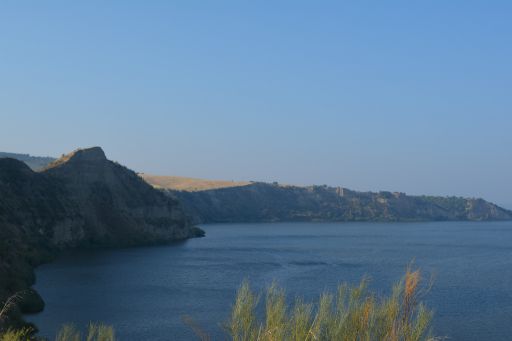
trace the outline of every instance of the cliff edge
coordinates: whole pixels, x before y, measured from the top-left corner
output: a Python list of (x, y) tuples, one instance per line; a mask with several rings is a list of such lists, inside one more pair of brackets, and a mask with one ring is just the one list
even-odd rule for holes
[(20, 305), (22, 311), (13, 311), (8, 318), (0, 322), (0, 327), (21, 324), (20, 312), (32, 312), (41, 310), (44, 304), (37, 294), (28, 288), (34, 283), (33, 267), (50, 259), (64, 249), (77, 248), (133, 246), (169, 242), (203, 235), (203, 231), (193, 225), (178, 201), (153, 188), (131, 170), (107, 159), (101, 147), (77, 150), (54, 161), (40, 172), (35, 172), (22, 162), (14, 159), (0, 158), (0, 302), (4, 302), (10, 295), (24, 290)]
[(257, 182), (243, 186), (196, 191), (167, 190), (168, 195), (179, 200), (191, 216), (195, 217), (197, 223), (244, 222), (314, 221), (325, 221), (329, 222), (346, 221), (451, 221), (460, 220), (475, 221), (512, 220), (512, 212), (482, 199), (472, 198), (428, 196), (413, 196), (397, 192), (359, 192), (340, 187), (318, 186), (292, 186)]

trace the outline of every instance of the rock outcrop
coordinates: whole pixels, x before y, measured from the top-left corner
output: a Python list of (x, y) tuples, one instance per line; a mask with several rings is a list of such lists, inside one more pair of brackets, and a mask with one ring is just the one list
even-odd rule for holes
[[(0, 303), (10, 295), (29, 288), (34, 281), (33, 267), (50, 259), (61, 250), (70, 248), (113, 247), (163, 243), (203, 235), (202, 231), (193, 225), (177, 201), (154, 189), (132, 171), (107, 159), (100, 147), (75, 151), (53, 162), (40, 172), (35, 172), (22, 162), (8, 158), (0, 159)], [(20, 305), (28, 312), (42, 309), (43, 303), (33, 291), (27, 291)], [(21, 322), (15, 314), (9, 324)]]
[(199, 230), (192, 227), (187, 216), (183, 212), (178, 201), (167, 197), (144, 182), (137, 174), (123, 166), (108, 160), (101, 149), (97, 147), (83, 150), (78, 150), (53, 162), (44, 170), (44, 174), (62, 183), (68, 197), (76, 206), (79, 216), (69, 220), (65, 220), (59, 225), (54, 225), (55, 230), (52, 234), (52, 242), (57, 245), (82, 245), (86, 243), (94, 245), (129, 245), (147, 243), (155, 243), (187, 238), (195, 236)]

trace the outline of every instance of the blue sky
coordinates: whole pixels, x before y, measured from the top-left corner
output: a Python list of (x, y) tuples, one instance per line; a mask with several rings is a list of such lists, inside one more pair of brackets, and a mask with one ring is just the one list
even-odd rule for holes
[(297, 184), (332, 184), (362, 190), (393, 190), (416, 194), (447, 194), (483, 197), (512, 209), (512, 3), (508, 1), (114, 1), (15, 1), (0, 2), (0, 150), (45, 155), (59, 155), (79, 147), (101, 145), (109, 157), (141, 172), (222, 179), (275, 181)]

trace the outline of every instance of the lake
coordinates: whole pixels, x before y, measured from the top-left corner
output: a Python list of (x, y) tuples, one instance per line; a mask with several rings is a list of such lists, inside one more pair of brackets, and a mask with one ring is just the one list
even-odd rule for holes
[(52, 337), (61, 324), (68, 322), (84, 327), (89, 321), (101, 321), (114, 325), (120, 340), (194, 340), (192, 329), (182, 322), (182, 316), (189, 316), (216, 340), (227, 339), (221, 325), (228, 318), (236, 290), (245, 277), (255, 289), (262, 290), (274, 280), (284, 287), (289, 295), (301, 295), (307, 300), (316, 300), (323, 290), (334, 290), (340, 282), (358, 283), (365, 274), (371, 277), (371, 289), (381, 293), (388, 293), (392, 285), (404, 274), (407, 264), (413, 260), (427, 278), (434, 275), (434, 285), (424, 301), (435, 310), (434, 331), (437, 336), (449, 336), (451, 340), (510, 340), (512, 333), (512, 222), (435, 222), (431, 223), (298, 223), (205, 225), (206, 237), (164, 246), (88, 252), (75, 252), (64, 255), (56, 261), (38, 268), (36, 288), (47, 302), (45, 312), (27, 317), (41, 328), (41, 335)]

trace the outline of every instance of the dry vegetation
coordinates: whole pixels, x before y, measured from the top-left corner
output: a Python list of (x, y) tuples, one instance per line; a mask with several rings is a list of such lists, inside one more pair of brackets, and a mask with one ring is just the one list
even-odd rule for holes
[[(363, 279), (358, 286), (352, 287), (345, 284), (340, 285), (336, 293), (323, 293), (316, 304), (306, 302), (297, 297), (291, 305), (287, 303), (285, 291), (274, 284), (268, 288), (265, 297), (265, 315), (261, 317), (256, 311), (261, 297), (252, 291), (247, 281), (239, 289), (232, 310), (230, 320), (224, 325), (230, 339), (234, 341), (311, 341), (315, 340), (336, 341), (429, 341), (438, 339), (431, 336), (430, 325), (433, 313), (420, 302), (420, 298), (426, 291), (420, 287), (420, 272), (408, 269), (403, 279), (395, 285), (389, 297), (379, 298), (367, 291), (368, 280)], [(115, 341), (115, 334), (112, 327), (100, 324), (91, 324), (84, 335), (72, 325), (65, 325), (58, 333), (54, 341)], [(20, 330), (8, 330), (0, 335), (0, 341), (28, 341), (32, 332), (29, 328)], [(210, 340), (209, 336), (188, 317), (183, 321), (194, 330), (200, 340)]]
[(82, 150), (83, 149), (77, 149), (67, 154), (64, 154), (59, 158), (51, 162), (41, 169), (44, 170), (59, 166), (67, 162), (78, 152)]
[[(420, 288), (420, 272), (408, 270), (402, 280), (394, 286), (391, 295), (380, 299), (367, 291), (368, 280), (363, 280), (359, 286), (351, 287), (345, 284), (340, 285), (336, 293), (322, 293), (317, 304), (304, 302), (301, 298), (296, 298), (293, 304), (287, 305), (285, 291), (274, 284), (268, 288), (265, 297), (265, 314), (261, 320), (256, 312), (260, 296), (252, 291), (248, 283), (244, 282), (238, 291), (235, 303), (232, 310), (231, 317), (225, 328), (233, 341), (311, 341), (315, 340), (336, 341), (427, 341), (438, 340), (430, 335), (430, 324), (433, 313), (420, 302), (420, 298), (427, 290)], [(204, 332), (197, 333), (198, 327), (193, 327), (201, 341), (210, 339)]]
[(209, 180), (192, 178), (173, 176), (159, 176), (140, 173), (139, 175), (147, 182), (154, 187), (173, 190), (190, 191), (200, 191), (214, 189), (245, 186), (251, 184), (251, 182), (241, 182), (218, 180)]
[[(102, 324), (90, 323), (84, 334), (72, 324), (64, 325), (57, 333), (54, 341), (115, 341), (116, 339), (113, 327)], [(13, 308), (14, 309), (22, 296), (21, 292), (10, 297), (5, 301), (0, 310), (0, 341), (17, 341), (40, 340), (34, 336), (35, 332), (32, 328), (28, 327), (17, 329), (8, 328), (4, 331), (4, 320)]]
[[(55, 341), (115, 341), (116, 339), (114, 329), (110, 326), (99, 324), (95, 324), (91, 323), (88, 327), (85, 333), (80, 332), (74, 325), (64, 325), (58, 332), (55, 338)], [(25, 329), (14, 330), (10, 329), (0, 335), (0, 341), (23, 341), (34, 340), (33, 335), (33, 330), (29, 328), (23, 328)]]

